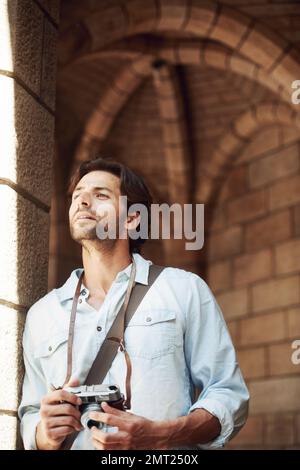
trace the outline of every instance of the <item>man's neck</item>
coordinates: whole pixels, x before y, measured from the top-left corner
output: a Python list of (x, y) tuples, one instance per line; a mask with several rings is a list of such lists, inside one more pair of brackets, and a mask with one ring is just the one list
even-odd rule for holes
[(86, 242), (82, 248), (82, 254), (84, 273), (83, 283), (87, 288), (92, 296), (101, 296), (106, 295), (117, 274), (131, 264), (132, 260), (131, 256), (128, 250), (123, 247), (117, 247), (113, 250), (106, 250), (102, 247), (92, 242)]

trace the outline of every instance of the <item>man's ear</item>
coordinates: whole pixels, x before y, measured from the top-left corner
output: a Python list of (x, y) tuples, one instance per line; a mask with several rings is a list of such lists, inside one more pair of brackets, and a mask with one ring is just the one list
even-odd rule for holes
[(134, 213), (129, 213), (127, 216), (125, 224), (125, 228), (128, 230), (133, 230), (137, 228), (140, 223), (141, 219), (140, 213), (138, 212), (132, 212)]

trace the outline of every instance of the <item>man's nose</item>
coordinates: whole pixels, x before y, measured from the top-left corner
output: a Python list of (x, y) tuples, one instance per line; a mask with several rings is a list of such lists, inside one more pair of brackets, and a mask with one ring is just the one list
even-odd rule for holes
[(84, 193), (80, 195), (78, 203), (79, 207), (90, 207), (91, 203), (91, 199), (89, 194), (88, 193)]

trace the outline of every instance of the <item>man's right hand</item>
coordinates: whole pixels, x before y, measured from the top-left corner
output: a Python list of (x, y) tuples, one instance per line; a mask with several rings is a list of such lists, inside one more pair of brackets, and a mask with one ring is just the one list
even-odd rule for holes
[[(83, 428), (80, 422), (80, 413), (77, 406), (81, 404), (81, 400), (74, 394), (67, 392), (63, 389), (60, 389), (49, 392), (41, 401), (41, 405), (40, 412), (41, 420), (38, 424), (36, 434), (36, 442), (38, 450), (58, 450), (67, 436), (75, 431), (79, 431)], [(80, 385), (78, 380), (71, 380), (66, 386), (67, 387)]]

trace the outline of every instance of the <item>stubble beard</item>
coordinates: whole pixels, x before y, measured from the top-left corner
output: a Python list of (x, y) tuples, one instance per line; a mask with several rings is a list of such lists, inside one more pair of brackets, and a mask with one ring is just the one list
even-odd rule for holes
[[(91, 228), (85, 227), (74, 227), (74, 225), (70, 224), (70, 233), (73, 240), (82, 245), (84, 245), (84, 241), (94, 241), (102, 247), (109, 251), (113, 249), (118, 239), (114, 239), (108, 238), (102, 239), (97, 236), (97, 224)], [(108, 231), (108, 223), (106, 223), (103, 230)], [(117, 226), (116, 234), (120, 228)]]

